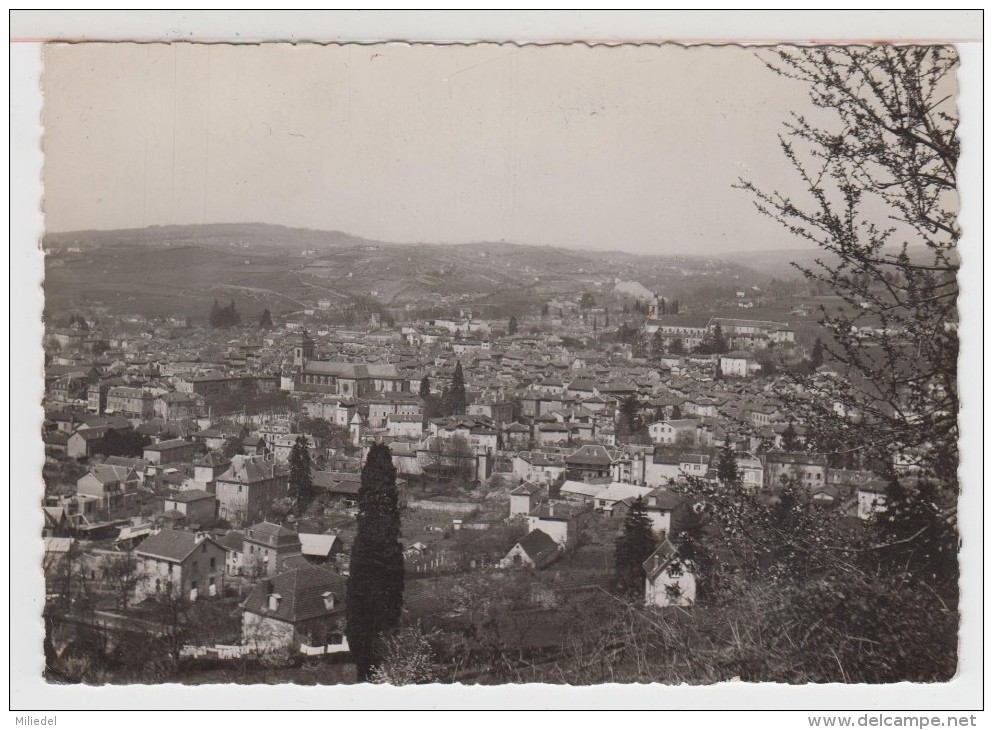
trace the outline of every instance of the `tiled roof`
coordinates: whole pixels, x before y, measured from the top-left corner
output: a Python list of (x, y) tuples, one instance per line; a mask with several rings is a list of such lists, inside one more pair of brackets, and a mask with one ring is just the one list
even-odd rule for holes
[(612, 461), (606, 449), (600, 445), (584, 445), (571, 454), (566, 457), (566, 463), (570, 464), (591, 465), (609, 465)]
[[(333, 615), (344, 611), (346, 594), (346, 580), (331, 571), (316, 567), (309, 566), (296, 568), (256, 584), (241, 606), (245, 611), (291, 623)], [(334, 608), (327, 609), (323, 595), (329, 591), (334, 597)], [(269, 597), (276, 593), (280, 598), (277, 608), (273, 610), (269, 608)]]
[(151, 535), (136, 548), (137, 553), (179, 562), (185, 559), (199, 545), (204, 541), (212, 538), (205, 537), (198, 540), (194, 533), (169, 529), (162, 529), (156, 534)]
[(537, 563), (549, 555), (558, 552), (558, 545), (555, 540), (542, 530), (537, 529), (531, 531), (517, 543), (532, 560)]
[(172, 439), (143, 447), (145, 451), (163, 451), (171, 449), (179, 448), (192, 445), (189, 442), (183, 439)]
[(214, 499), (215, 496), (203, 490), (186, 490), (178, 492), (168, 497), (167, 500), (183, 503), (191, 503), (197, 501), (208, 499)]

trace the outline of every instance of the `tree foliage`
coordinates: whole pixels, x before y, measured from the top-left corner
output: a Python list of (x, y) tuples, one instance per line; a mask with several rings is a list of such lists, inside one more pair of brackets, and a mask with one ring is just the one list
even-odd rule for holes
[(270, 311), (267, 307), (262, 312), (259, 318), (258, 323), (259, 329), (268, 330), (274, 327)]
[[(783, 152), (795, 169), (801, 190), (794, 194), (764, 190), (750, 180), (740, 185), (752, 193), (758, 209), (825, 252), (814, 266), (799, 268), (807, 279), (839, 296), (843, 306), (821, 310), (821, 319), (832, 339), (823, 349), (843, 372), (839, 379), (799, 376), (804, 392), (818, 396), (793, 403), (819, 431), (832, 430), (847, 447), (858, 450), (868, 459), (889, 461), (895, 451), (912, 453), (926, 474), (954, 492), (958, 462), (957, 315), (958, 239), (956, 173), (959, 150), (955, 96), (956, 51), (950, 46), (878, 46), (864, 47), (816, 47), (776, 50), (768, 65), (780, 75), (806, 84), (817, 115), (793, 115), (780, 139)], [(866, 424), (852, 439), (851, 420)], [(861, 334), (867, 326), (874, 331), (870, 342)]]
[(381, 641), (385, 633), (397, 626), (401, 613), (404, 583), (404, 561), (399, 536), (401, 527), (395, 469), (389, 447), (375, 442), (371, 447), (362, 471), (359, 495), (358, 529), (353, 546), (349, 570), (346, 612), (346, 633), (356, 665), (359, 682), (371, 680), (373, 667), (381, 660)]
[(139, 457), (143, 455), (144, 448), (151, 443), (151, 439), (129, 428), (127, 429), (111, 429), (99, 440), (92, 452), (106, 456)]
[(221, 307), (215, 298), (212, 306), (208, 320), (211, 327), (223, 329), (241, 325), (241, 318), (236, 308), (233, 299), (227, 307)]
[(463, 370), (460, 360), (456, 364), (451, 383), (443, 397), (446, 415), (463, 415), (466, 411), (466, 394)]
[(633, 501), (629, 510), (624, 519), (622, 533), (616, 541), (615, 560), (615, 573), (616, 589), (621, 595), (633, 599), (643, 599), (645, 590), (645, 575), (643, 564), (657, 547), (652, 532), (652, 524), (649, 518), (642, 498), (638, 497)]
[(301, 512), (307, 508), (313, 499), (314, 495), (312, 476), (313, 469), (307, 436), (302, 434), (297, 437), (289, 456), (289, 480), (290, 494), (294, 497)]

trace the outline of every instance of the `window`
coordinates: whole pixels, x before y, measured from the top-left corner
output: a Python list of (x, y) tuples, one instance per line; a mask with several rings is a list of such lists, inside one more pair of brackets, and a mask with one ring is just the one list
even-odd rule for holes
[(210, 559), (210, 569), (213, 570), (216, 568), (216, 559), (212, 557)]

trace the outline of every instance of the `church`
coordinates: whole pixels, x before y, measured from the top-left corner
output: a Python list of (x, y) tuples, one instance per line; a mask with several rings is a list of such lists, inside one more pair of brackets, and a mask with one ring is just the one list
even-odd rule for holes
[(350, 398), (362, 398), (374, 393), (407, 391), (411, 385), (406, 378), (401, 377), (395, 365), (389, 364), (371, 364), (314, 360), (315, 343), (305, 329), (296, 334), (291, 342), (293, 353), (293, 387), (295, 392), (335, 395)]

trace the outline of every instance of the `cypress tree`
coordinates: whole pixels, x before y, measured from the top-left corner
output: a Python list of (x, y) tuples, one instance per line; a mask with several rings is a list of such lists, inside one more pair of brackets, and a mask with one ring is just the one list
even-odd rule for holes
[(815, 369), (822, 366), (824, 363), (824, 344), (820, 337), (818, 337), (815, 342), (812, 349), (810, 360), (811, 367)]
[(742, 477), (741, 471), (737, 464), (736, 455), (733, 448), (731, 434), (725, 435), (725, 443), (719, 455), (717, 470), (717, 477), (718, 481), (727, 486), (740, 484)]
[(645, 588), (645, 575), (643, 564), (657, 547), (652, 532), (652, 524), (642, 499), (638, 497), (632, 504), (630, 509), (624, 520), (622, 534), (616, 541), (615, 564), (615, 572), (616, 588), (620, 594), (633, 599), (643, 597)]
[(515, 335), (518, 331), (518, 322), (516, 316), (512, 315), (509, 320), (508, 327), (508, 335)]
[(222, 316), (221, 309), (216, 299), (215, 298), (209, 316), (209, 325), (212, 327), (217, 328), (222, 326)]
[(259, 320), (259, 327), (262, 329), (273, 329), (273, 323), (269, 309), (265, 308), (261, 314)]
[(346, 619), (346, 634), (351, 652), (357, 667), (357, 680), (363, 682), (368, 681), (377, 662), (380, 638), (398, 624), (401, 615), (404, 583), (404, 561), (399, 537), (401, 525), (395, 469), (389, 447), (377, 443), (372, 445), (362, 471), (359, 498), (358, 530), (352, 550), (347, 588)]
[(420, 399), (426, 399), (431, 393), (429, 376), (425, 375), (420, 381), (419, 394)]
[(300, 434), (291, 450), (289, 458), (289, 483), (291, 495), (296, 501), (299, 509), (302, 513), (309, 505), (313, 497), (312, 472), (312, 467), (307, 436)]
[(447, 403), (447, 410), (449, 415), (463, 415), (466, 411), (466, 398), (463, 369), (460, 361), (458, 361), (453, 376), (451, 384), (448, 390)]
[(792, 421), (790, 421), (783, 433), (781, 438), (782, 442), (782, 446), (784, 450), (790, 452), (798, 450), (800, 445), (798, 435), (795, 427)]

